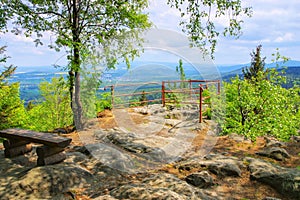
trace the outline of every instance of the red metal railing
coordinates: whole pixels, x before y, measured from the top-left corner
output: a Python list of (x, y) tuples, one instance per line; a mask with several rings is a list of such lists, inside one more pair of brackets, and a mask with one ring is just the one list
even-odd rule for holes
[[(138, 91), (126, 93), (126, 87), (131, 87), (140, 86), (140, 83), (126, 84), (121, 84), (114, 86), (115, 85), (106, 86), (105, 88), (111, 88), (111, 101), (113, 107), (120, 106), (124, 106), (129, 104), (125, 101), (117, 103), (116, 98), (124, 98), (145, 95), (153, 95), (157, 97), (155, 98), (135, 101), (131, 101), (130, 104), (137, 105), (142, 105), (145, 103), (151, 103), (155, 102), (162, 103), (163, 107), (167, 104), (172, 104), (176, 103), (183, 104), (194, 104), (199, 105), (199, 122), (202, 122), (204, 108), (203, 105), (208, 103), (205, 103), (205, 99), (210, 98), (209, 96), (205, 97), (203, 95), (203, 91), (207, 89), (211, 85), (215, 85), (217, 89), (217, 93), (220, 94), (220, 80), (210, 80), (212, 81), (204, 80), (173, 80), (169, 81), (162, 81), (161, 85), (161, 89), (156, 85), (160, 85), (160, 83), (154, 82), (143, 83), (143, 86), (148, 85), (155, 85), (157, 89), (149, 91)], [(175, 94), (180, 94), (185, 98), (179, 99), (170, 97), (170, 96)], [(116, 88), (117, 89), (123, 92), (115, 92)], [(190, 100), (186, 101), (186, 98)], [(176, 99), (179, 100), (177, 103)]]
[[(167, 100), (170, 100), (165, 97), (169, 93), (173, 93), (171, 94), (177, 93), (184, 94), (188, 94), (190, 101), (180, 101), (180, 104), (198, 104), (199, 106), (199, 121), (201, 124), (203, 117), (204, 108), (203, 104), (207, 104), (209, 103), (205, 103), (205, 99), (210, 98), (209, 96), (205, 97), (203, 95), (203, 91), (207, 89), (208, 89), (209, 85), (216, 85), (218, 95), (219, 93), (220, 95), (220, 81), (218, 80), (183, 80), (185, 81), (179, 80), (174, 80), (170, 81), (163, 81), (162, 84), (162, 103), (164, 107), (167, 103), (174, 103)], [(189, 83), (185, 87), (173, 89), (166, 89), (166, 85), (171, 85), (173, 82), (173, 84), (180, 83), (180, 87), (183, 85), (185, 85), (181, 83)], [(191, 96), (193, 95), (194, 97)]]

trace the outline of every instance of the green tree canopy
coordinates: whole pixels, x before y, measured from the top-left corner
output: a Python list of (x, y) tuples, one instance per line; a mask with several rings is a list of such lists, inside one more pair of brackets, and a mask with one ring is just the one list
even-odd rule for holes
[[(147, 0), (136, 0), (132, 1), (122, 0), (57, 0), (0, 0), (1, 3), (10, 14), (14, 25), (13, 32), (18, 35), (23, 29), (26, 36), (31, 36), (35, 35), (35, 41), (36, 45), (43, 45), (40, 39), (46, 31), (53, 35), (53, 40), (48, 46), (58, 51), (64, 47), (68, 53), (69, 67), (68, 65), (69, 75), (69, 90), (72, 101), (71, 105), (74, 115), (74, 120), (78, 129), (81, 129), (83, 125), (82, 112), (82, 107), (80, 97), (80, 73), (83, 61), (87, 59), (91, 59), (92, 55), (99, 59), (104, 60), (108, 67), (113, 67), (122, 56), (128, 64), (130, 59), (138, 54), (137, 47), (139, 43), (139, 33), (150, 27), (147, 15), (143, 13), (143, 9), (147, 6)], [(103, 50), (97, 52), (97, 48)], [(95, 56), (95, 52), (100, 53)]]
[[(0, 87), (4, 85), (5, 83), (6, 85), (6, 81), (5, 81), (8, 77), (12, 75), (16, 69), (16, 67), (12, 65), (8, 66), (4, 66), (3, 69), (3, 70), (0, 71)], [(1, 57), (0, 58), (0, 64), (2, 64), (6, 63), (6, 61), (8, 57), (4, 54), (5, 50), (6, 47), (4, 46), (2, 47), (0, 47), (0, 53)]]
[[(23, 120), (24, 114), (24, 109), (23, 102), (21, 102), (19, 94), (19, 83), (16, 83), (10, 84), (5, 80), (8, 78), (13, 74), (16, 68), (17, 67), (15, 67), (11, 65), (7, 67), (5, 65), (2, 70), (1, 68), (0, 71), (0, 130), (2, 129), (19, 126), (25, 121)], [(7, 62), (6, 61), (8, 57), (4, 54), (5, 50), (5, 45), (4, 47), (0, 47), (0, 64), (3, 65)]]
[[(231, 79), (231, 83), (225, 83), (226, 105), (226, 114), (223, 126), (223, 133), (238, 133), (254, 140), (259, 136), (271, 135), (282, 140), (287, 140), (294, 135), (299, 135), (298, 131), (300, 126), (299, 118), (300, 114), (299, 106), (300, 98), (299, 87), (296, 86), (287, 90), (280, 85), (285, 80), (276, 69), (277, 68), (265, 70), (264, 67), (264, 62), (265, 58), (261, 58), (261, 46), (257, 46), (256, 51), (251, 54), (252, 57), (250, 69), (243, 70), (244, 75), (244, 79), (242, 80), (238, 77)], [(288, 59), (277, 52), (276, 54), (271, 54), (276, 57), (272, 61), (276, 63), (281, 60), (284, 62)]]
[[(139, 43), (139, 33), (150, 27), (148, 20), (147, 14), (143, 13), (143, 9), (147, 6), (147, 0), (134, 0), (132, 1), (122, 0), (18, 0), (0, 0), (0, 15), (3, 16), (1, 24), (1, 28), (6, 26), (8, 18), (12, 20), (14, 26), (12, 31), (16, 34), (20, 34), (23, 30), (26, 36), (35, 37), (35, 42), (37, 46), (43, 44), (41, 39), (46, 31), (53, 36), (51, 42), (48, 46), (58, 51), (64, 48), (68, 52), (69, 88), (71, 100), (71, 105), (74, 115), (74, 120), (78, 129), (81, 129), (83, 124), (82, 117), (82, 108), (80, 96), (80, 75), (83, 62), (91, 58), (96, 52), (100, 53), (92, 58), (101, 59), (108, 67), (112, 67), (116, 64), (120, 57), (124, 58), (127, 63), (138, 54), (137, 48)], [(213, 55), (220, 32), (225, 36), (229, 35), (238, 37), (241, 33), (242, 15), (251, 16), (251, 8), (247, 7), (242, 7), (241, 0), (184, 0), (166, 0), (169, 5), (176, 8), (181, 12), (183, 31), (190, 37), (193, 46), (199, 47), (206, 53), (210, 52)], [(216, 25), (216, 20), (225, 17), (229, 19), (227, 24), (220, 26)], [(95, 51), (99, 46), (102, 51)]]
[[(183, 28), (181, 29), (189, 36), (193, 46), (198, 46), (204, 53), (209, 53), (213, 56), (220, 33), (224, 36), (233, 36), (238, 38), (242, 33), (242, 23), (244, 22), (242, 18), (243, 16), (250, 17), (252, 14), (252, 7), (242, 7), (242, 0), (167, 0), (167, 2), (170, 6), (178, 9), (181, 13), (182, 20), (181, 20), (180, 24)], [(220, 26), (217, 25), (217, 20), (222, 19), (223, 22), (225, 18), (229, 20)]]

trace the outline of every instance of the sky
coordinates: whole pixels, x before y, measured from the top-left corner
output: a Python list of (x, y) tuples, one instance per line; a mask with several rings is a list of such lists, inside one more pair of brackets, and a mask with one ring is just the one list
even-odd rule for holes
[[(294, 0), (284, 1), (280, 0), (242, 0), (244, 6), (252, 6), (254, 15), (250, 18), (243, 17), (244, 23), (242, 27), (243, 34), (237, 39), (220, 37), (218, 40), (214, 63), (218, 65), (232, 65), (249, 63), (251, 59), (250, 54), (260, 43), (262, 46), (262, 54), (267, 57), (267, 62), (270, 62), (272, 57), (271, 54), (276, 52), (277, 47), (281, 55), (288, 57), (293, 60), (300, 60), (300, 0)], [(62, 65), (66, 64), (66, 56), (63, 52), (58, 53), (48, 48), (47, 45), (52, 38), (51, 34), (45, 34), (44, 45), (36, 48), (32, 38), (27, 38), (22, 35), (16, 36), (10, 33), (0, 34), (0, 45), (7, 45), (7, 50), (6, 54), (11, 57), (8, 61), (9, 64), (13, 64), (17, 66), (50, 66), (54, 64)], [(184, 36), (179, 26), (180, 14), (176, 9), (172, 9), (166, 4), (167, 0), (149, 0), (149, 8), (145, 11), (149, 13), (150, 20), (154, 23), (156, 29), (165, 29), (173, 31)], [(146, 50), (139, 60), (153, 60), (160, 61), (164, 60), (169, 61), (175, 57), (169, 52), (161, 52), (161, 50), (155, 50)], [(216, 21), (221, 25), (225, 21), (221, 20)]]

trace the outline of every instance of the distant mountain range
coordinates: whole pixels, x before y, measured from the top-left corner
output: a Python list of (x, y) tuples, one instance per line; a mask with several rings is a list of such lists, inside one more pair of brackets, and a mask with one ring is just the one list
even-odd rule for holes
[[(238, 72), (242, 73), (242, 68), (249, 67), (250, 65), (250, 63), (245, 63), (247, 64), (230, 65), (221, 65), (217, 66), (221, 74), (234, 72)], [(264, 66), (267, 68), (273, 68), (277, 67), (281, 68), (286, 67), (300, 67), (300, 61), (292, 60), (290, 60), (286, 62), (270, 63), (268, 63)]]
[[(131, 69), (138, 69), (136, 70), (128, 71), (126, 66), (124, 64), (119, 66), (116, 70), (105, 70), (100, 78), (102, 82), (102, 87), (113, 84), (119, 81), (124, 77), (128, 80), (136, 79), (140, 81), (148, 82), (151, 81), (174, 80), (179, 79), (179, 76), (175, 70), (178, 63), (164, 62), (166, 63), (152, 63), (134, 62)], [(53, 66), (38, 66), (34, 67), (18, 67), (15, 74), (8, 80), (11, 82), (20, 82), (20, 91), (21, 97), (25, 102), (25, 103), (31, 100), (35, 100), (40, 98), (39, 89), (38, 87), (40, 82), (45, 81), (49, 81), (54, 77), (62, 76), (66, 77), (67, 73), (58, 68), (54, 68)], [(278, 66), (279, 68), (286, 67), (286, 75), (289, 82), (285, 87), (290, 87), (295, 80), (300, 82), (300, 61), (291, 60), (285, 63), (280, 62), (276, 64), (277, 63), (266, 64), (266, 68), (272, 68)], [(217, 66), (217, 70), (213, 65), (205, 71), (214, 71), (213, 74), (219, 71), (224, 81), (228, 81), (234, 76), (242, 74), (242, 69), (247, 66), (251, 66), (249, 62), (248, 64), (230, 65), (221, 65)], [(200, 74), (198, 69), (197, 71), (194, 66), (188, 63), (184, 63), (183, 65), (187, 79), (203, 79), (203, 74)], [(144, 66), (144, 68), (136, 68), (140, 66)]]
[[(292, 60), (290, 60), (286, 62), (270, 63), (266, 64), (264, 68), (277, 68), (280, 72), (283, 68), (285, 72), (284, 76), (285, 75), (287, 78), (287, 83), (283, 85), (284, 87), (289, 88), (293, 86), (293, 82), (295, 81), (299, 83), (300, 81), (300, 61)], [(219, 69), (222, 76), (223, 81), (228, 81), (233, 77), (237, 75), (242, 75), (242, 69), (250, 66), (250, 63), (246, 64), (237, 65), (229, 66), (219, 66), (218, 69)]]

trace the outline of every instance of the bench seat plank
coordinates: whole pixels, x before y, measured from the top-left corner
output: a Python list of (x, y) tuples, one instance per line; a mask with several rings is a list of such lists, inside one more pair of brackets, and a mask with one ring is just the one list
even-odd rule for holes
[(0, 130), (0, 137), (10, 139), (25, 140), (36, 143), (40, 143), (48, 146), (52, 146), (59, 147), (63, 148), (67, 146), (71, 143), (72, 139), (63, 137), (60, 136), (52, 133), (47, 133), (37, 132), (29, 130), (25, 130), (16, 128), (10, 128), (12, 129)]

